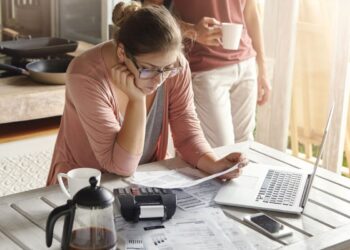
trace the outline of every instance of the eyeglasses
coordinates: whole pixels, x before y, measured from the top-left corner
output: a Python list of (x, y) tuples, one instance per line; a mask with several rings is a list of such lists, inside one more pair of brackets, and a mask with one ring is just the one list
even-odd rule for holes
[(161, 74), (162, 80), (173, 77), (179, 73), (181, 71), (182, 67), (180, 66), (175, 67), (166, 69), (162, 68), (164, 69), (158, 68), (160, 69), (148, 69), (140, 67), (137, 62), (135, 57), (129, 53), (126, 53), (127, 57), (129, 57), (138, 71), (139, 73), (139, 78), (142, 79), (152, 79), (156, 77), (160, 74)]

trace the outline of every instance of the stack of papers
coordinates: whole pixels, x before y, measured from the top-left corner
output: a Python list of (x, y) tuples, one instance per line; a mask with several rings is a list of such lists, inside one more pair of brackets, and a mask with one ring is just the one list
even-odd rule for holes
[(202, 249), (215, 250), (246, 250), (255, 249), (246, 236), (241, 230), (238, 223), (226, 217), (220, 208), (216, 207), (213, 199), (223, 183), (213, 178), (215, 178), (237, 169), (237, 164), (224, 171), (209, 176), (201, 171), (190, 167), (182, 168), (176, 170), (158, 171), (136, 172), (132, 178), (127, 181), (133, 184), (149, 187), (153, 187), (173, 189), (177, 196), (177, 206), (182, 208), (177, 210), (174, 216), (169, 220), (164, 222), (158, 221), (141, 221), (137, 223), (130, 223), (123, 220), (121, 216), (116, 218), (116, 223), (118, 234), (118, 238), (125, 245), (125, 249), (173, 250), (177, 249), (186, 250), (198, 250)]
[(136, 224), (128, 223), (117, 224), (118, 229), (118, 238), (121, 237), (126, 244), (126, 249), (141, 249), (158, 250), (162, 249), (171, 250), (179, 249), (184, 250), (198, 250), (202, 249), (215, 250), (246, 250), (255, 249), (243, 232), (239, 228), (237, 223), (225, 216), (221, 209), (217, 208), (205, 208), (190, 212), (177, 211), (174, 217), (170, 220), (163, 223), (159, 222), (140, 222)]

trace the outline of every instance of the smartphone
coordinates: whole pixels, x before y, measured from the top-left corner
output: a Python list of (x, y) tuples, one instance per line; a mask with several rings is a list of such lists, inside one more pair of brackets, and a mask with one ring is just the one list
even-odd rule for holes
[(277, 239), (278, 238), (284, 237), (292, 234), (292, 231), (281, 223), (277, 221), (263, 213), (256, 213), (258, 214), (249, 215), (244, 217), (244, 221), (245, 221), (259, 230), (268, 235), (272, 237)]

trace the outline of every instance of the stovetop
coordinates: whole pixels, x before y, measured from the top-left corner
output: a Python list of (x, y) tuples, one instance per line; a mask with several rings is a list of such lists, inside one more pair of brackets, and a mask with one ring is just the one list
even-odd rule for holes
[[(21, 68), (25, 69), (27, 64), (31, 62), (32, 62), (45, 59), (65, 59), (63, 58), (71, 59), (74, 57), (73, 56), (65, 54), (60, 55), (50, 56), (43, 58), (17, 58), (9, 56), (2, 54), (0, 54), (0, 63), (7, 64)], [(18, 74), (9, 71), (1, 70), (0, 68), (0, 78), (1, 78), (18, 75)]]

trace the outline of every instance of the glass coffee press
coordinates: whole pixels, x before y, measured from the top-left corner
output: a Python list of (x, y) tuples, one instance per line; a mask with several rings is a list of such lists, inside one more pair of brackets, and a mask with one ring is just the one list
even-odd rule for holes
[(63, 249), (82, 250), (92, 249), (105, 250), (116, 249), (117, 245), (117, 237), (114, 222), (113, 206), (114, 198), (113, 194), (105, 188), (97, 186), (97, 181), (95, 177), (89, 178), (90, 186), (82, 189), (74, 195), (73, 200), (68, 200), (66, 204), (55, 208), (49, 215), (46, 227), (46, 243), (49, 248), (52, 243), (54, 226), (58, 218), (65, 216), (64, 224), (61, 242), (61, 248)]

